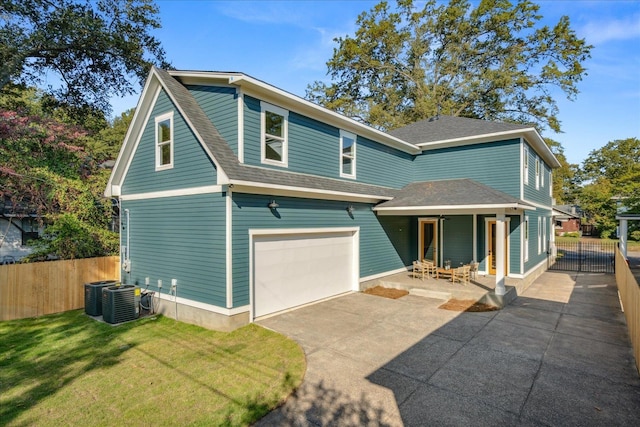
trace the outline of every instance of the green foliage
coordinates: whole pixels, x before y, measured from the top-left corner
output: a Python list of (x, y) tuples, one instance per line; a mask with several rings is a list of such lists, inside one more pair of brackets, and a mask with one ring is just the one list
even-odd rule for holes
[(51, 225), (47, 226), (45, 234), (39, 239), (33, 242), (34, 250), (25, 260), (34, 261), (45, 259), (51, 255), (64, 259), (97, 257), (117, 253), (119, 241), (118, 235), (103, 228), (93, 226), (90, 222), (80, 220), (76, 215), (70, 214), (56, 215)]
[(503, 0), (482, 0), (474, 9), (468, 0), (451, 0), (447, 3), (428, 0), (420, 10), (411, 0), (399, 0), (394, 10), (384, 1), (358, 16), (355, 37), (336, 38), (338, 45), (327, 65), (331, 83), (315, 82), (307, 88), (307, 98), (376, 127), (389, 130), (442, 113), (449, 115), (537, 124), (558, 131), (560, 127), (557, 105), (549, 90), (558, 87), (571, 99), (578, 93), (577, 84), (586, 72), (582, 64), (590, 55), (591, 47), (575, 35), (566, 16), (552, 27), (540, 25), (539, 7), (528, 0), (519, 0), (516, 4)]
[(614, 233), (617, 225), (615, 218), (618, 209), (622, 207), (629, 212), (640, 212), (640, 138), (629, 138), (628, 139), (611, 141), (600, 149), (593, 150), (584, 162), (580, 172), (581, 178), (587, 182), (580, 191), (580, 200), (581, 208), (601, 232), (601, 238), (604, 232), (608, 237)]
[(570, 204), (575, 202), (578, 196), (580, 183), (579, 178), (579, 166), (576, 164), (570, 164), (567, 160), (561, 143), (549, 138), (544, 138), (546, 143), (560, 163), (560, 168), (554, 169), (552, 177), (553, 181), (552, 185), (553, 191), (553, 197), (557, 204)]
[(630, 238), (635, 241), (640, 242), (640, 230), (635, 230), (630, 233)]
[(51, 76), (58, 76), (60, 84), (50, 92), (56, 100), (71, 108), (70, 117), (77, 117), (84, 114), (92, 115), (96, 111), (110, 112), (109, 98), (114, 95), (125, 95), (134, 93), (136, 88), (132, 80), (143, 81), (152, 63), (168, 67), (159, 41), (149, 33), (153, 30), (159, 28), (158, 9), (151, 0), (118, 0), (108, 1), (58, 0), (54, 2), (47, 0), (0, 0), (0, 90), (11, 82), (36, 85), (52, 80)]

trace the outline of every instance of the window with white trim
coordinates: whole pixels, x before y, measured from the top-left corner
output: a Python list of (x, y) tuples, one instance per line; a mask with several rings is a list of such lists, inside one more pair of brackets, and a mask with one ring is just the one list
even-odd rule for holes
[(525, 216), (524, 225), (524, 257), (525, 261), (528, 261), (529, 255), (529, 216)]
[(537, 232), (538, 240), (538, 254), (540, 254), (542, 250), (542, 218), (540, 217), (538, 217), (538, 228)]
[(535, 164), (535, 175), (536, 185), (536, 189), (539, 189), (540, 187), (540, 180), (541, 170), (540, 172), (541, 166), (539, 158), (536, 157)]
[(155, 138), (156, 142), (155, 146), (156, 170), (163, 170), (173, 168), (174, 160), (174, 137), (173, 112), (171, 112), (155, 117)]
[(548, 177), (549, 183), (549, 196), (552, 197), (553, 197), (553, 181), (552, 179), (553, 177), (551, 169), (549, 172), (549, 179)]
[(547, 218), (543, 218), (542, 221), (543, 226), (542, 235), (542, 251), (545, 252), (546, 252), (547, 248)]
[(288, 163), (288, 111), (261, 101), (261, 163), (287, 167)]
[(547, 172), (545, 163), (541, 161), (541, 187), (544, 187), (545, 183), (545, 175)]
[(529, 179), (529, 150), (527, 146), (525, 144), (523, 152), (523, 165), (524, 183), (528, 185)]
[(340, 133), (340, 177), (356, 178), (356, 135), (352, 133), (341, 130)]

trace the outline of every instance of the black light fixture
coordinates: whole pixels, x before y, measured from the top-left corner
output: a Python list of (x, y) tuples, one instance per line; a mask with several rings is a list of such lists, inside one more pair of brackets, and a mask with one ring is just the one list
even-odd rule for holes
[(351, 204), (346, 208), (346, 212), (347, 211), (349, 215), (352, 215), (354, 210), (353, 206)]
[(279, 206), (278, 202), (277, 204), (274, 198), (268, 205), (268, 208), (272, 210), (274, 210), (278, 208)]

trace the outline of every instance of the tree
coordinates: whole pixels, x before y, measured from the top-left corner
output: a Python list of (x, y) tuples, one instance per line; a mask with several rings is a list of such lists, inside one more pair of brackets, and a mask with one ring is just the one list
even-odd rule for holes
[(615, 217), (618, 207), (623, 207), (631, 212), (640, 212), (640, 138), (628, 138), (623, 140), (615, 140), (608, 143), (602, 148), (591, 151), (588, 157), (584, 162), (580, 171), (582, 180), (586, 182), (580, 193), (580, 202), (584, 211), (593, 221), (602, 234), (609, 235), (615, 231), (616, 224)]
[[(152, 63), (169, 68), (159, 41), (149, 33), (160, 26), (157, 7), (149, 0), (56, 0), (0, 0), (0, 90), (4, 90), (10, 83), (23, 83), (29, 85), (49, 84), (52, 96), (68, 109), (70, 118), (98, 112), (110, 112), (109, 98), (115, 95), (121, 96), (134, 93), (136, 88), (132, 80), (143, 81)], [(44, 79), (56, 75), (60, 84), (53, 85)]]
[(355, 37), (336, 38), (338, 45), (327, 65), (331, 83), (315, 82), (307, 88), (307, 98), (378, 128), (388, 130), (442, 113), (448, 115), (536, 124), (559, 131), (558, 108), (551, 90), (560, 89), (571, 100), (578, 94), (577, 84), (586, 73), (582, 64), (590, 55), (591, 48), (571, 30), (569, 18), (564, 15), (554, 27), (540, 26), (539, 7), (528, 0), (519, 0), (514, 6), (507, 0), (483, 0), (473, 9), (468, 0), (452, 0), (447, 4), (440, 4), (435, 0), (428, 0), (422, 9), (418, 10), (411, 0), (399, 0), (394, 11), (384, 1), (358, 16)]
[(552, 181), (553, 194), (556, 204), (572, 204), (576, 202), (578, 196), (580, 183), (579, 178), (579, 166), (568, 162), (564, 153), (564, 148), (561, 143), (550, 138), (543, 138), (554, 155), (558, 160), (561, 166), (553, 171), (553, 183)]

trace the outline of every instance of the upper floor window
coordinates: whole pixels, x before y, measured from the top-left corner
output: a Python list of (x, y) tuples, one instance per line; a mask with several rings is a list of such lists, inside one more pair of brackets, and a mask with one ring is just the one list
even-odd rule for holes
[(261, 107), (261, 159), (262, 163), (282, 166), (286, 167), (288, 162), (288, 111), (278, 107), (262, 102)]
[(546, 167), (542, 161), (541, 162), (541, 171), (540, 178), (541, 182), (539, 186), (544, 187), (545, 183), (545, 176), (547, 172), (546, 171)]
[(535, 175), (536, 185), (536, 189), (539, 189), (540, 185), (540, 179), (541, 173), (540, 169), (541, 169), (540, 161), (536, 156), (535, 165)]
[(342, 177), (355, 178), (356, 174), (356, 138), (355, 134), (340, 130), (340, 176)]
[(529, 150), (527, 146), (525, 144), (523, 152), (523, 165), (524, 183), (528, 185), (529, 179)]
[(156, 170), (161, 170), (173, 168), (174, 151), (173, 124), (173, 111), (162, 115), (155, 118), (155, 133), (156, 145), (155, 149), (156, 153)]
[(552, 197), (553, 195), (553, 176), (551, 171), (549, 171), (549, 178), (548, 176), (549, 184), (549, 196)]

